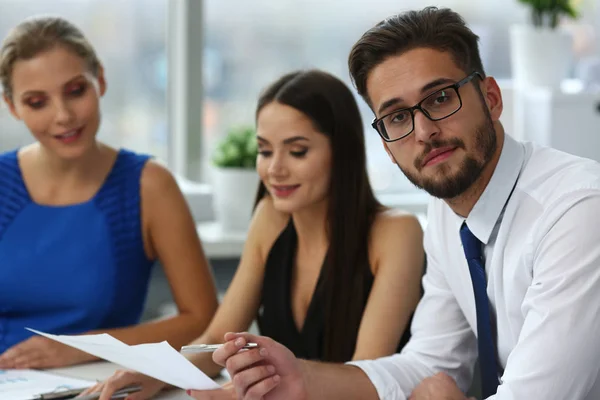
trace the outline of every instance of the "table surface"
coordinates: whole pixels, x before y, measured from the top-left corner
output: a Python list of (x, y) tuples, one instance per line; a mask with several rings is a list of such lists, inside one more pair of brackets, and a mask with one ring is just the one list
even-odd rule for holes
[[(96, 381), (96, 380), (101, 381), (107, 379), (116, 371), (123, 368), (115, 364), (108, 362), (101, 361), (65, 368), (49, 369), (47, 372), (70, 377)], [(166, 390), (155, 397), (156, 400), (188, 400), (191, 398), (181, 389)], [(224, 375), (214, 380), (221, 385), (228, 380)]]

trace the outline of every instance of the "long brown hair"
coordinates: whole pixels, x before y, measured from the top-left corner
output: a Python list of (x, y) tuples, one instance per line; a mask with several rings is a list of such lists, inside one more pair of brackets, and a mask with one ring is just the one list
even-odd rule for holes
[[(383, 207), (375, 198), (367, 174), (363, 125), (357, 103), (350, 89), (339, 79), (327, 73), (316, 70), (292, 72), (280, 78), (266, 89), (259, 97), (256, 115), (268, 104), (276, 102), (292, 107), (309, 117), (317, 130), (331, 139), (332, 163), (327, 219), (329, 246), (324, 267), (326, 302), (325, 316), (324, 361), (343, 362), (350, 360), (354, 353), (358, 331), (368, 294), (365, 289), (365, 281), (371, 273), (369, 265), (368, 250), (369, 235), (375, 216)], [(261, 182), (256, 199), (257, 204), (268, 192)]]

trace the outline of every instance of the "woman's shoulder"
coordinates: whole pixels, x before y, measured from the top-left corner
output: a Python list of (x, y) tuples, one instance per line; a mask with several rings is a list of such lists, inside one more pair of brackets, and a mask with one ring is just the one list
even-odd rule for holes
[(140, 175), (146, 171), (148, 165), (152, 163), (159, 164), (152, 155), (136, 152), (130, 149), (123, 148), (117, 149), (107, 147), (106, 151), (112, 154), (114, 153), (116, 158), (116, 164), (115, 166), (124, 171), (127, 171), (131, 173), (135, 170)]
[(139, 160), (144, 163), (141, 172), (141, 183), (142, 189), (152, 192), (154, 194), (158, 194), (163, 190), (177, 186), (176, 180), (174, 176), (164, 164), (154, 159), (147, 158), (146, 160)]
[(185, 201), (183, 190), (175, 175), (164, 165), (159, 161), (150, 158), (142, 167), (140, 181), (140, 187), (141, 199), (144, 207), (150, 214), (168, 212), (183, 205)]
[(371, 236), (376, 235), (381, 235), (389, 233), (391, 231), (408, 231), (414, 233), (422, 232), (422, 228), (417, 216), (409, 212), (395, 208), (382, 208), (375, 216), (371, 230)]
[(423, 237), (423, 229), (419, 220), (415, 215), (404, 210), (392, 208), (387, 208), (378, 212), (375, 217), (371, 228), (369, 244), (371, 258), (376, 265), (380, 263), (378, 261), (397, 251), (405, 251), (410, 243), (411, 250), (422, 252), (422, 250), (414, 246), (415, 243), (422, 245)]

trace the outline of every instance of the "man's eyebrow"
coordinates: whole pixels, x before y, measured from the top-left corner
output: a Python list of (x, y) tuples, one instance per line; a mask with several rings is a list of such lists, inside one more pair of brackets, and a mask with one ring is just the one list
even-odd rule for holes
[[(420, 90), (421, 94), (426, 94), (433, 89), (443, 84), (451, 84), (455, 83), (455, 80), (448, 78), (438, 78), (424, 85)], [(404, 102), (403, 98), (399, 97), (397, 97), (384, 101), (378, 110), (378, 115), (381, 115), (384, 111), (393, 106)]]

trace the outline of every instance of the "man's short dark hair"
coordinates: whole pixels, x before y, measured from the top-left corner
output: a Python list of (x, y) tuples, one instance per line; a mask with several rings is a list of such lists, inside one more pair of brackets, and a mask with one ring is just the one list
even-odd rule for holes
[(428, 7), (417, 11), (410, 11), (392, 16), (382, 21), (365, 33), (353, 47), (350, 53), (348, 62), (351, 77), (358, 92), (368, 104), (371, 104), (367, 94), (366, 82), (370, 72), (389, 57), (399, 55), (415, 48), (429, 48), (450, 53), (457, 66), (467, 74), (476, 71), (485, 76), (478, 48), (478, 41), (479, 37), (468, 28), (464, 20), (458, 13), (446, 8)]

